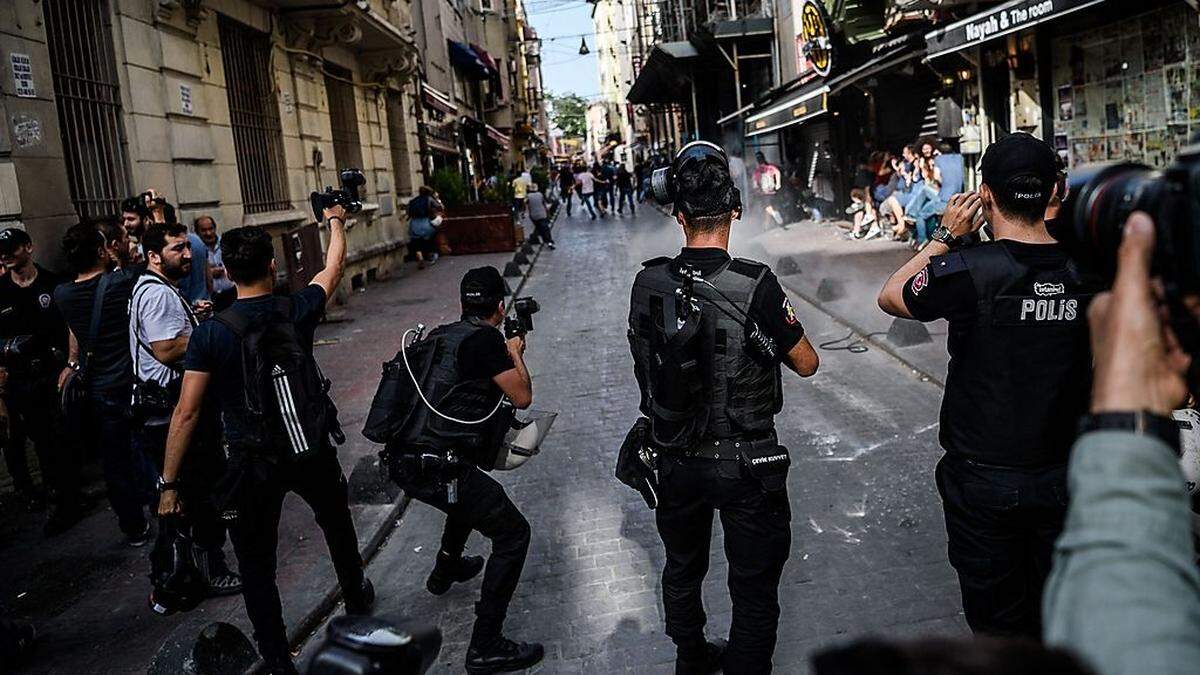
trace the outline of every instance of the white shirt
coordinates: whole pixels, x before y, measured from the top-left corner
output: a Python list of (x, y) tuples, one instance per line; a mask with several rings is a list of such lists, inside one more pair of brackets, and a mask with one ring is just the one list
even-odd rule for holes
[[(191, 309), (177, 290), (149, 272), (145, 272), (136, 282), (130, 302), (130, 353), (135, 365), (135, 376), (142, 381), (154, 381), (165, 386), (181, 375), (158, 361), (149, 350), (150, 345), (157, 341), (171, 340), (184, 335), (190, 336), (195, 324)], [(170, 417), (148, 419), (145, 424), (154, 425), (169, 423)], [(138, 339), (147, 346), (141, 347)]]
[(594, 193), (595, 177), (590, 171), (584, 171), (575, 175), (576, 180), (581, 186), (581, 194), (585, 195)]
[[(217, 244), (212, 247), (207, 247), (209, 252), (208, 259), (208, 263), (210, 267), (219, 267), (224, 268), (224, 266), (218, 238)], [(213, 293), (221, 292), (234, 287), (234, 283), (228, 277), (227, 272), (224, 276), (218, 277), (214, 276), (213, 280)]]

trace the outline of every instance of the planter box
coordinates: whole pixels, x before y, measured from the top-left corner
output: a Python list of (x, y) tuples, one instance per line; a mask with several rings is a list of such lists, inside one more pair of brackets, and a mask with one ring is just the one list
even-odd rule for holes
[(439, 231), (444, 236), (450, 255), (507, 252), (516, 250), (517, 238), (509, 206), (504, 204), (475, 204), (448, 208)]

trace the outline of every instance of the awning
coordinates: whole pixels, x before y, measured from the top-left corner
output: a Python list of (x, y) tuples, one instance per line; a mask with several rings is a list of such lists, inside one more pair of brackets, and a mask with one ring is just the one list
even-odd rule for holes
[(509, 149), (511, 144), (510, 137), (506, 135), (491, 125), (485, 125), (486, 135), (504, 149)]
[(880, 41), (872, 46), (871, 56), (865, 63), (828, 80), (830, 94), (835, 94), (863, 79), (890, 69), (908, 61), (924, 56), (926, 43), (922, 35), (918, 33), (911, 33), (903, 36)]
[(424, 103), (430, 107), (449, 115), (455, 115), (457, 112), (457, 107), (453, 102), (448, 95), (441, 92), (422, 80), (421, 85)]
[(830, 87), (822, 81), (815, 81), (779, 103), (748, 117), (745, 122), (745, 136), (751, 137), (770, 132), (803, 122), (826, 112)]
[(469, 45), (451, 40), (447, 40), (452, 64), (473, 77), (484, 79), (489, 79), (492, 73), (479, 56)]
[(689, 79), (686, 66), (682, 61), (696, 57), (700, 54), (690, 42), (681, 41), (658, 44), (651, 52), (626, 97), (628, 102), (638, 104), (683, 102), (686, 98)]
[(475, 52), (481, 62), (490, 70), (494, 73), (499, 73), (498, 65), (486, 50), (473, 43), (470, 43), (469, 47)]
[(1002, 4), (926, 34), (928, 60), (981, 44), (1017, 31), (1031, 27), (1048, 20), (1056, 19), (1072, 12), (1100, 4), (1106, 0), (1011, 0)]

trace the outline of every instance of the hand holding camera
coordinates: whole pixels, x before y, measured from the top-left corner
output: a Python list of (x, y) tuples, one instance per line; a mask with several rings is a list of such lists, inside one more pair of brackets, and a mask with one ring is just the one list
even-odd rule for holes
[(348, 168), (340, 171), (339, 176), (341, 188), (336, 190), (328, 185), (322, 193), (314, 191), (310, 195), (310, 204), (315, 218), (319, 221), (323, 221), (330, 217), (336, 217), (343, 218), (348, 214), (358, 213), (362, 208), (359, 190), (366, 182), (365, 177), (361, 170), (356, 168)]
[(530, 297), (515, 298), (512, 307), (515, 316), (505, 318), (504, 329), (506, 338), (510, 340), (519, 336), (522, 340), (521, 354), (524, 350), (524, 335), (533, 330), (532, 315), (540, 311), (540, 306), (534, 298)]

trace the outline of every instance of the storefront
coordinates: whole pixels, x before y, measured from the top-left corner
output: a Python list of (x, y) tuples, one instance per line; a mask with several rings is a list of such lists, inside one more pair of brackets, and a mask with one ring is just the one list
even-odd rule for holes
[(427, 83), (422, 81), (421, 86), (422, 95), (421, 130), (420, 138), (423, 163), (427, 179), (435, 172), (444, 168), (459, 169), (459, 134), (457, 120), (458, 109), (447, 94), (441, 92)]

